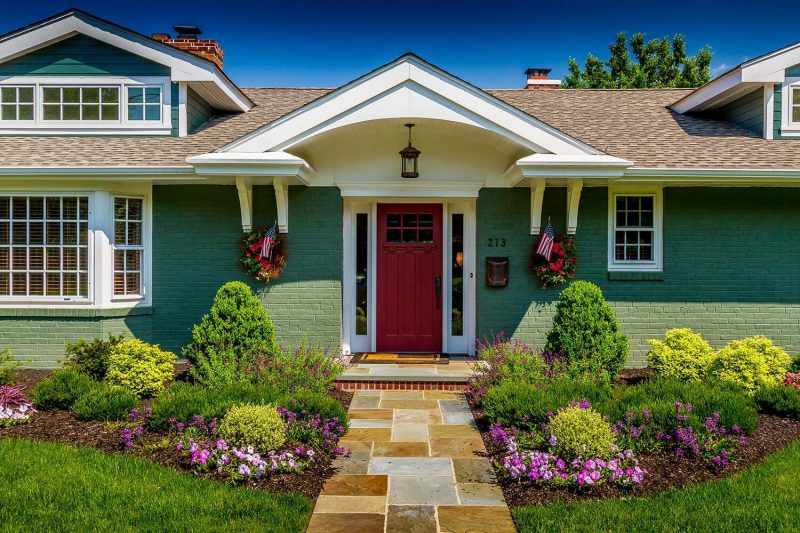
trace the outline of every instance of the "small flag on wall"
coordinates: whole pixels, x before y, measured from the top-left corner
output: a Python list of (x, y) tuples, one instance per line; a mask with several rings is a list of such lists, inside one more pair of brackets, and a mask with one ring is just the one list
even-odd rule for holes
[(536, 253), (544, 257), (549, 262), (554, 242), (554, 231), (549, 219), (541, 235), (536, 248)]
[(269, 260), (271, 257), (271, 245), (273, 241), (276, 234), (276, 226), (274, 223), (267, 231), (264, 236), (262, 240), (261, 247), (259, 254), (259, 259), (265, 258)]

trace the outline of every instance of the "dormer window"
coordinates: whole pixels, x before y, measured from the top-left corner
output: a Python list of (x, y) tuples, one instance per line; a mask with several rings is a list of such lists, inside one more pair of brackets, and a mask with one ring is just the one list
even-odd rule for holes
[(80, 87), (71, 86), (59, 87), (51, 87), (47, 86), (42, 88), (42, 117), (44, 121), (119, 121), (119, 87), (84, 86)]
[(133, 121), (161, 121), (162, 92), (161, 87), (155, 86), (147, 87), (127, 87), (128, 103), (128, 120)]
[(791, 87), (791, 100), (790, 104), (791, 108), (791, 120), (793, 124), (800, 125), (800, 87)]
[(0, 88), (0, 120), (7, 121), (32, 121), (34, 118), (34, 87), (29, 87), (9, 86)]

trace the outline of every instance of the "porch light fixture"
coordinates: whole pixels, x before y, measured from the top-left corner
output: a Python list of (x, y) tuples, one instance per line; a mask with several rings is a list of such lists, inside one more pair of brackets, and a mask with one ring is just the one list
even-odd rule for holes
[(415, 178), (419, 177), (417, 164), (418, 158), (421, 152), (412, 146), (411, 135), (411, 129), (416, 124), (408, 123), (403, 125), (408, 128), (408, 146), (399, 152), (402, 164), (401, 171), (401, 178)]

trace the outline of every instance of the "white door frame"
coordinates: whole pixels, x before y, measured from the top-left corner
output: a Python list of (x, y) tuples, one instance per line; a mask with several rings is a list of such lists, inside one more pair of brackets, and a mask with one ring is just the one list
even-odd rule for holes
[[(381, 203), (437, 203), (443, 206), (443, 249), (442, 353), (467, 353), (474, 356), (474, 343), (476, 328), (476, 198), (376, 197), (344, 197), (343, 222), (343, 313), (342, 352), (347, 354), (365, 351), (376, 351), (376, 319), (377, 299), (376, 295), (377, 273), (377, 206)], [(452, 251), (451, 214), (460, 213), (464, 215), (464, 254), (463, 265), (464, 285), (463, 289), (464, 321), (463, 335), (458, 337), (451, 336)], [(367, 335), (356, 335), (356, 215), (360, 213), (367, 213), (369, 218), (368, 245), (368, 318)]]

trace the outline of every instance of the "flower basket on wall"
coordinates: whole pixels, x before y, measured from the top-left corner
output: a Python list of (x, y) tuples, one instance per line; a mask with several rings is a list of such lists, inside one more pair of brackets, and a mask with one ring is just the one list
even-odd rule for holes
[(242, 237), (240, 256), (239, 260), (243, 267), (254, 279), (264, 282), (270, 282), (280, 277), (286, 262), (286, 241), (285, 237), (278, 235), (275, 230), (275, 225), (270, 227), (264, 226), (256, 228), (249, 232), (245, 232)]
[(542, 289), (562, 284), (575, 276), (577, 261), (576, 245), (574, 237), (564, 234), (555, 235), (550, 257), (546, 258), (537, 253), (537, 249), (535, 245), (531, 251), (530, 266)]

